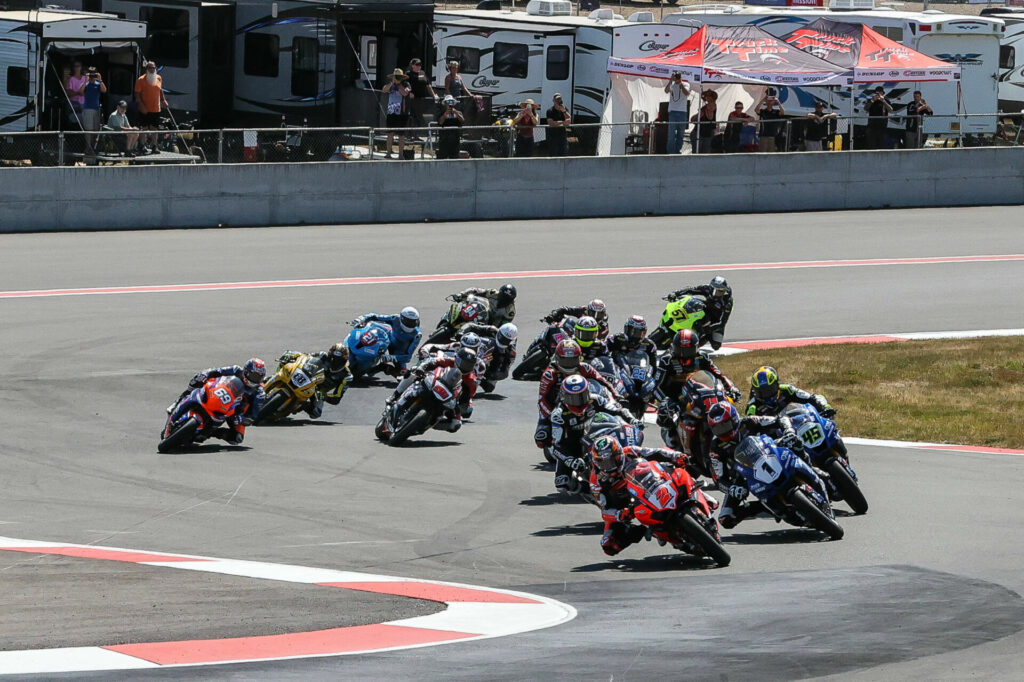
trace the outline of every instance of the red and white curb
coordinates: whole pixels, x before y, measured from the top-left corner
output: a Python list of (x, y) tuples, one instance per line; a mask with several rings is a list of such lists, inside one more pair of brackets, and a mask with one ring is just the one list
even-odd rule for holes
[(369, 625), (343, 627), (309, 632), (220, 639), (104, 645), (0, 652), (0, 674), (44, 674), (84, 671), (104, 671), (251, 662), (389, 651), (506, 636), (555, 626), (576, 618), (574, 607), (539, 595), (477, 586), (291, 565), (165, 553), (154, 553), (125, 549), (0, 537), (0, 550), (134, 563), (149, 566), (199, 571), (258, 579), (308, 584), (325, 588), (356, 590), (445, 603), (446, 609), (433, 614)]
[(238, 290), (273, 288), (295, 288), (333, 286), (404, 284), (413, 283), (475, 280), (547, 278), (660, 274), (820, 268), (925, 265), (1024, 261), (1024, 254), (952, 256), (862, 259), (793, 261), (748, 263), (621, 267), (577, 269), (511, 271), (334, 278), (173, 284), (0, 291), (0, 299), (98, 295)]

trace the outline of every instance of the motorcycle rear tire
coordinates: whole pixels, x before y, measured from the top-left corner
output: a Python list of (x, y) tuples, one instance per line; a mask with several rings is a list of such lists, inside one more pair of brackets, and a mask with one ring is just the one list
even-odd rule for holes
[(266, 400), (262, 407), (258, 416), (253, 422), (254, 425), (264, 424), (270, 421), (274, 421), (277, 416), (277, 414), (288, 400), (288, 396), (283, 391), (279, 390), (272, 393)]
[(539, 348), (532, 353), (526, 356), (513, 371), (512, 376), (513, 380), (526, 381), (538, 380), (542, 372), (547, 360), (547, 354), (543, 348)]
[(790, 502), (801, 514), (807, 523), (815, 529), (827, 534), (833, 540), (841, 540), (844, 535), (844, 530), (835, 520), (830, 518), (810, 500), (802, 490), (794, 490), (790, 497)]
[(868, 509), (868, 504), (864, 495), (858, 485), (840, 461), (833, 459), (825, 468), (833, 483), (842, 494), (844, 500), (857, 515), (865, 514)]
[(392, 434), (388, 441), (388, 445), (395, 447), (402, 445), (409, 437), (425, 430), (427, 423), (430, 418), (430, 413), (421, 409), (418, 413), (408, 420)]
[(720, 567), (727, 567), (731, 562), (731, 557), (720, 541), (716, 540), (699, 521), (691, 513), (681, 514), (680, 523), (684, 536), (696, 545)]
[(158, 452), (165, 453), (178, 448), (183, 447), (191, 443), (199, 427), (199, 421), (194, 417), (190, 417), (188, 420), (170, 434), (158, 444)]

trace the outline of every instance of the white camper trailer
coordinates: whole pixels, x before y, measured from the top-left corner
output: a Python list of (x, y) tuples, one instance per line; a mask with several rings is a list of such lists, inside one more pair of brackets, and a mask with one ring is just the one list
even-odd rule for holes
[[(960, 104), (957, 100), (957, 88), (949, 83), (910, 83), (888, 82), (858, 84), (859, 91), (856, 95), (857, 112), (875, 86), (884, 86), (898, 113), (912, 98), (913, 91), (918, 88), (936, 114), (988, 114), (997, 111), (997, 74), (1000, 38), (1003, 32), (1003, 22), (986, 17), (954, 15), (932, 10), (921, 12), (905, 12), (884, 8), (871, 8), (871, 0), (834, 0), (831, 8), (815, 7), (792, 8), (734, 5), (694, 5), (664, 16), (663, 22), (693, 25), (755, 25), (778, 37), (822, 17), (837, 21), (863, 24), (892, 40), (932, 57), (961, 66)], [(788, 88), (779, 94), (788, 113), (800, 115), (810, 111), (816, 98), (814, 93), (800, 88)], [(960, 133), (960, 125), (954, 118), (926, 117), (924, 128), (927, 133)], [(994, 116), (966, 118), (962, 133), (990, 133), (995, 131), (996, 121)], [(836, 107), (840, 114), (849, 114), (849, 101)]]
[(1009, 113), (1019, 113), (1024, 111), (1024, 9), (1016, 8), (993, 8), (982, 11), (982, 15), (994, 19), (1002, 20), (1005, 24), (1005, 32), (1000, 46), (998, 95), (999, 99), (999, 111)]
[(27, 11), (0, 11), (0, 32), (4, 37), (0, 42), (0, 131), (58, 130), (62, 128), (68, 113), (61, 69), (79, 58), (85, 67), (96, 66), (109, 89), (104, 98), (104, 113), (111, 111), (111, 104), (121, 99), (130, 99), (139, 69), (140, 45), (146, 36), (145, 24), (119, 19), (110, 15), (62, 10), (31, 10)]
[[(435, 58), (434, 87), (443, 91), (447, 62), (458, 61), (463, 79), (473, 94), (491, 95), (493, 107), (517, 107), (528, 97), (541, 106), (541, 115), (550, 106), (555, 93), (560, 93), (576, 124), (600, 122), (609, 85), (607, 62), (609, 56), (635, 57), (663, 51), (686, 40), (694, 31), (688, 26), (655, 24), (651, 12), (639, 12), (626, 20), (606, 9), (598, 10), (589, 16), (570, 16), (571, 3), (547, 0), (530, 2), (526, 12), (483, 10), (436, 12), (434, 26)], [(585, 147), (596, 140), (596, 131), (578, 132)], [(543, 140), (542, 131), (536, 131), (537, 140)]]

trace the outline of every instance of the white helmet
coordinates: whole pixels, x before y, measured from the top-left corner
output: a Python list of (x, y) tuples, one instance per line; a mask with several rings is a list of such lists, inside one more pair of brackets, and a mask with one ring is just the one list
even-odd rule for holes
[(414, 332), (419, 328), (420, 318), (419, 314), (416, 308), (409, 306), (403, 308), (400, 314), (400, 325), (403, 331), (410, 333)]
[(476, 351), (480, 348), (482, 341), (478, 334), (472, 332), (468, 332), (460, 337), (460, 343), (462, 347)]
[(517, 340), (518, 334), (518, 328), (512, 323), (504, 323), (498, 330), (496, 337), (496, 341), (497, 345), (503, 348), (507, 348), (514, 344)]

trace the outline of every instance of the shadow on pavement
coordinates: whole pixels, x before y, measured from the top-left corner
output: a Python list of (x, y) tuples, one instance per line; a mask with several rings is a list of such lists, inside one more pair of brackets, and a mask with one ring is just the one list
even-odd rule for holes
[(603, 523), (599, 521), (597, 522), (590, 522), (571, 525), (556, 526), (533, 532), (532, 535), (540, 537), (561, 536), (576, 535), (574, 536), (595, 535), (600, 535), (603, 531)]
[(402, 449), (411, 448), (435, 448), (452, 446), (457, 447), (462, 445), (462, 443), (457, 441), (415, 440), (409, 440), (397, 447)]
[[(602, 562), (578, 566), (571, 569), (572, 573), (588, 573), (604, 571), (620, 571), (638, 573), (677, 571), (692, 571), (718, 568), (711, 560), (679, 553), (650, 556), (629, 559), (611, 558)], [(636, 551), (644, 549), (632, 547), (624, 551)]]
[(827, 541), (828, 537), (821, 532), (811, 529), (790, 527), (788, 528), (757, 533), (734, 533), (722, 536), (723, 544), (758, 545), (790, 544)]
[(301, 419), (285, 419), (276, 421), (263, 422), (255, 426), (260, 428), (267, 427), (286, 427), (305, 426), (309, 425), (316, 426), (332, 426), (342, 424), (338, 422), (323, 420)]
[(160, 453), (172, 456), (178, 455), (197, 454), (209, 455), (208, 454), (220, 453), (243, 452), (251, 450), (250, 446), (207, 443), (202, 444), (194, 444), (190, 446), (177, 449), (167, 453)]
[(541, 506), (561, 504), (589, 504), (577, 495), (571, 496), (556, 492), (545, 495), (539, 495), (520, 501), (518, 505), (527, 506)]

